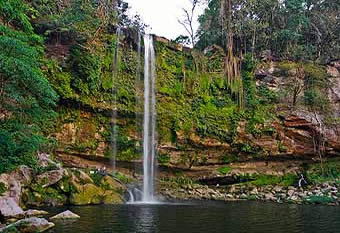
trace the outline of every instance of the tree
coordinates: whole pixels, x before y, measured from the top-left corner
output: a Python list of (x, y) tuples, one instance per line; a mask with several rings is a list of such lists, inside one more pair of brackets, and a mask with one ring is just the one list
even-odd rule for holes
[(224, 47), (223, 40), (222, 30), (222, 26), (220, 18), (220, 4), (219, 0), (210, 0), (202, 15), (200, 15), (198, 19), (199, 23), (199, 27), (197, 33), (198, 40), (196, 46), (202, 50), (211, 45), (219, 45), (220, 47)]
[(177, 43), (185, 45), (190, 45), (191, 43), (191, 41), (189, 37), (187, 36), (181, 35), (177, 37), (174, 41), (176, 43)]
[[(208, 5), (203, 14), (199, 18), (199, 24), (197, 47), (203, 49), (214, 44), (224, 47), (227, 42), (225, 33), (227, 33), (226, 26), (227, 18), (223, 20), (218, 12), (223, 11), (222, 7), (232, 5), (231, 10), (232, 22), (231, 27), (233, 32), (234, 48), (234, 55), (252, 52), (253, 56), (259, 55), (263, 51), (270, 50), (275, 57), (284, 59), (299, 60), (316, 60), (323, 63), (338, 59), (340, 39), (338, 35), (339, 27), (338, 13), (340, 8), (340, 3), (336, 1), (311, 0), (232, 0), (231, 2), (224, 0), (209, 0)], [(223, 15), (227, 17), (227, 13)]]
[(1, 143), (0, 148), (0, 173), (21, 164), (33, 165), (35, 160), (35, 152), (42, 149), (47, 143), (44, 133), (50, 128), (56, 113), (52, 110), (58, 97), (50, 85), (41, 68), (42, 64), (42, 56), (43, 52), (42, 39), (34, 33), (26, 15), (28, 8), (26, 4), (20, 0), (10, 0), (0, 3), (0, 21), (5, 23), (0, 25), (0, 139)]
[(184, 28), (188, 34), (189, 35), (192, 47), (195, 47), (196, 41), (196, 33), (194, 30), (193, 24), (194, 22), (194, 15), (196, 8), (200, 2), (200, 0), (190, 0), (191, 5), (191, 9), (189, 10), (182, 8), (184, 15), (182, 20), (178, 19), (178, 21)]

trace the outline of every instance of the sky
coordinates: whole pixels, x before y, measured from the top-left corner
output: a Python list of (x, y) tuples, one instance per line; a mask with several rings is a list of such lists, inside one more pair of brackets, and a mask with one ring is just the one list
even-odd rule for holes
[[(156, 34), (156, 35), (165, 37), (169, 39), (176, 39), (180, 35), (188, 35), (182, 25), (178, 23), (178, 19), (183, 19), (184, 12), (183, 12), (182, 8), (191, 9), (191, 5), (190, 0), (124, 0), (128, 2), (131, 8), (129, 13), (133, 15), (138, 13), (146, 24), (150, 26), (148, 33)], [(195, 21), (194, 26), (196, 31), (198, 27), (197, 17), (203, 12), (203, 7), (198, 7), (195, 13)]]

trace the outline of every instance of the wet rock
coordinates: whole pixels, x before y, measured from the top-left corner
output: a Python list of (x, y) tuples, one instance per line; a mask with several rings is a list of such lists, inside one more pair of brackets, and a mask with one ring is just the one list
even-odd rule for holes
[(32, 218), (23, 219), (16, 222), (7, 226), (7, 227), (0, 229), (0, 232), (5, 231), (6, 233), (6, 230), (15, 228), (18, 231), (16, 232), (34, 233), (38, 233), (43, 232), (55, 226), (53, 223), (49, 222), (45, 219), (44, 218), (30, 217)]
[(298, 196), (294, 195), (289, 198), (289, 199), (293, 201), (296, 201), (300, 198)]
[(269, 193), (265, 194), (265, 199), (268, 200), (272, 201), (276, 200), (276, 199), (272, 193)]
[(282, 192), (282, 187), (278, 186), (275, 186), (275, 188), (273, 190), (278, 193), (278, 192)]
[(287, 194), (289, 197), (294, 196), (292, 195), (296, 192), (295, 191), (290, 189), (291, 190), (288, 190)]
[(0, 216), (1, 216), (6, 219), (13, 218), (17, 218), (21, 216), (23, 216), (24, 212), (22, 209), (14, 199), (15, 198), (5, 197), (1, 197), (0, 200)]
[(244, 193), (240, 195), (240, 199), (247, 199), (249, 197)]
[(79, 215), (75, 214), (72, 212), (68, 210), (66, 211), (65, 211), (50, 218), (50, 220), (54, 220), (58, 219), (59, 220), (74, 219), (79, 219), (80, 217)]
[(34, 217), (46, 215), (48, 214), (48, 212), (41, 210), (37, 210), (31, 209), (26, 211), (22, 214), (26, 217)]

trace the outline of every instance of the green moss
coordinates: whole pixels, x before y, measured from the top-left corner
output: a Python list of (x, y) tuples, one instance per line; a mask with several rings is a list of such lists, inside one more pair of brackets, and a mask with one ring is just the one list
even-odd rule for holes
[(184, 185), (192, 185), (196, 184), (192, 179), (184, 176), (180, 174), (178, 176), (174, 177), (166, 177), (161, 179), (161, 181), (162, 185), (163, 185), (170, 188), (175, 188), (175, 189), (180, 187)]
[(92, 173), (90, 173), (90, 176), (96, 186), (100, 186), (101, 182), (101, 180), (102, 180), (104, 176), (101, 174), (95, 171)]
[(131, 177), (127, 176), (122, 173), (116, 173), (115, 175), (115, 179), (116, 178), (122, 182), (122, 183), (126, 184), (130, 183), (134, 181)]
[(169, 154), (159, 153), (158, 158), (158, 162), (162, 165), (168, 165), (170, 161), (170, 156)]
[(279, 140), (278, 142), (278, 148), (280, 153), (286, 153), (288, 150), (288, 148), (283, 145)]
[(225, 175), (231, 172), (232, 170), (232, 168), (230, 167), (221, 167), (216, 170), (220, 173), (220, 174)]
[(220, 161), (227, 164), (229, 163), (236, 162), (239, 160), (239, 157), (234, 153), (230, 154), (225, 154), (220, 157)]
[(292, 174), (288, 174), (283, 176), (265, 175), (249, 175), (240, 177), (240, 180), (243, 182), (248, 182), (255, 185), (261, 187), (261, 186), (274, 185), (286, 186), (285, 187), (291, 186), (295, 183), (297, 179), (296, 175)]
[(7, 191), (6, 185), (4, 183), (0, 182), (0, 196)]
[(279, 63), (278, 68), (283, 71), (280, 72), (282, 72), (281, 75), (285, 75), (286, 76), (290, 70), (296, 69), (298, 66), (298, 64), (294, 62), (287, 61), (283, 61)]
[(92, 184), (87, 184), (83, 186), (82, 186), (80, 191), (75, 193), (72, 193), (69, 200), (70, 200), (70, 203), (74, 205), (81, 205), (98, 204), (102, 203), (102, 198), (103, 200), (102, 193), (103, 191), (99, 188)]
[(45, 188), (39, 187), (40, 188), (36, 188), (33, 190), (28, 190), (25, 192), (25, 196), (28, 205), (40, 206), (49, 205), (63, 205), (67, 203), (67, 196), (60, 191), (56, 188), (52, 188), (52, 187)]
[(62, 192), (66, 193), (70, 193), (71, 191), (70, 178), (66, 177), (63, 177), (61, 181), (58, 182), (58, 186)]

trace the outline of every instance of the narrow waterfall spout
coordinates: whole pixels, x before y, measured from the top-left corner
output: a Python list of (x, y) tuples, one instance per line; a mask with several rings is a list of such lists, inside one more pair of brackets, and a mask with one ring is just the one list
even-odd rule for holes
[(153, 43), (153, 37), (150, 35), (144, 35), (145, 56), (144, 73), (144, 109), (143, 132), (143, 174), (144, 172), (143, 181), (143, 191), (142, 202), (151, 202), (155, 201), (154, 192), (155, 166), (156, 142), (156, 136), (155, 132), (156, 128), (156, 108), (155, 85), (155, 53)]

